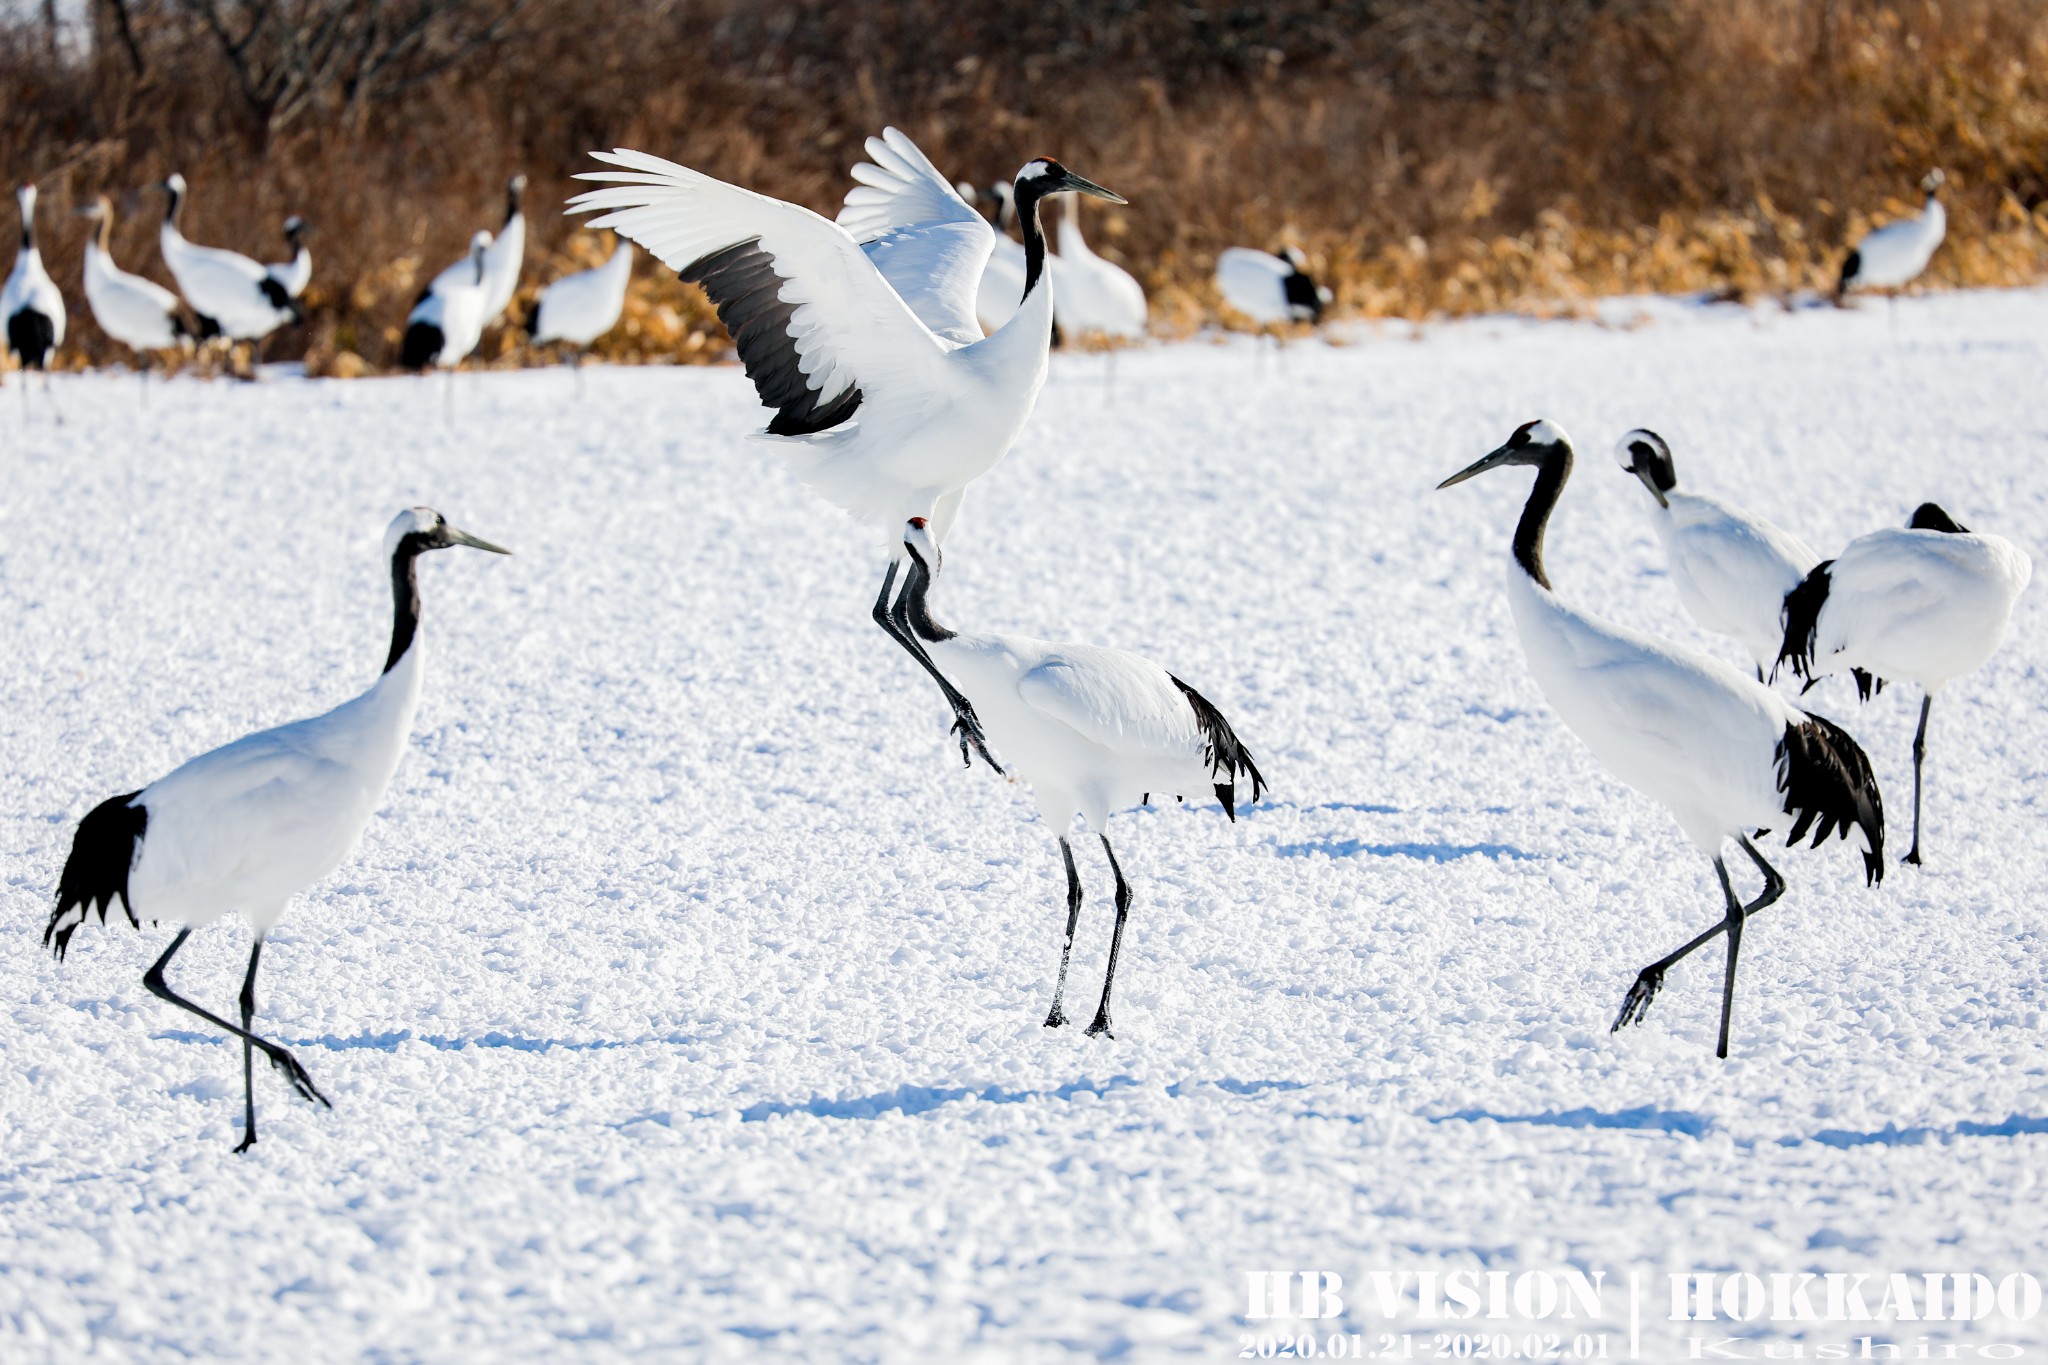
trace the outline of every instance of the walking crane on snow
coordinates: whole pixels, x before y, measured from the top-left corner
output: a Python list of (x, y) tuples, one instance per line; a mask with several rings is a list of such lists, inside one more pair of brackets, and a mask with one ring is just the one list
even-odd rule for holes
[(173, 173), (159, 187), (170, 196), (160, 231), (160, 252), (182, 295), (197, 317), (199, 339), (219, 338), (228, 343), (258, 340), (281, 326), (304, 321), (305, 313), (298, 301), (259, 262), (230, 250), (196, 245), (185, 239), (178, 223), (189, 188), (181, 174)]
[(1293, 322), (1316, 324), (1334, 297), (1329, 289), (1318, 285), (1307, 272), (1305, 255), (1294, 246), (1286, 246), (1277, 254), (1244, 247), (1230, 247), (1219, 254), (1215, 277), (1217, 286), (1226, 303), (1263, 328)]
[[(196, 757), (141, 790), (108, 798), (84, 817), (75, 834), (43, 940), (62, 961), (73, 933), (96, 910), (103, 925), (117, 899), (133, 927), (168, 920), (181, 925), (171, 943), (143, 977), (149, 992), (244, 1041), (244, 1151), (256, 1142), (252, 1052), (261, 1050), (302, 1099), (329, 1104), (300, 1063), (285, 1048), (253, 1033), (256, 973), (265, 939), (293, 898), (346, 860), (384, 794), (406, 747), (422, 683), (416, 560), (425, 552), (461, 545), (501, 554), (510, 552), (454, 528), (430, 508), (404, 510), (390, 524), (383, 542), (394, 594), (394, 627), (382, 675), (367, 691), (323, 715), (258, 732)], [(240, 1027), (176, 994), (165, 981), (165, 969), (193, 931), (235, 912), (247, 918), (255, 935), (239, 1000)]]
[(858, 519), (890, 531), (891, 559), (873, 609), (874, 620), (934, 678), (954, 710), (963, 759), (971, 764), (970, 747), (996, 768), (971, 705), (932, 663), (915, 636), (896, 627), (888, 608), (903, 559), (899, 531), (909, 516), (927, 516), (935, 543), (942, 541), (958, 515), (966, 486), (1002, 459), (1028, 419), (1046, 376), (1053, 306), (1038, 206), (1047, 196), (1074, 191), (1122, 204), (1124, 200), (1045, 157), (1028, 162), (1015, 176), (1014, 191), (1027, 256), (1023, 299), (1010, 323), (985, 338), (975, 318), (975, 293), (995, 235), (907, 136), (892, 128), (865, 144), (872, 161), (853, 168), (856, 181), (836, 222), (644, 153), (622, 149), (596, 155), (614, 168), (580, 177), (613, 184), (570, 201), (580, 211), (609, 210), (592, 225), (613, 228), (707, 290), (764, 405), (776, 411), (764, 435), (782, 441), (795, 475)]
[(1939, 168), (1930, 171), (1920, 184), (1926, 197), (1920, 214), (1894, 221), (1868, 233), (1844, 259), (1835, 292), (1836, 303), (1842, 303), (1851, 290), (1870, 288), (1896, 290), (1911, 282), (1924, 270), (1945, 236), (1946, 214), (1938, 195), (1946, 177)]
[(1670, 575), (1686, 611), (1702, 629), (1736, 638), (1755, 661), (1759, 682), (1775, 669), (1783, 640), (1784, 602), (1820, 558), (1800, 540), (1763, 518), (1710, 496), (1677, 490), (1675, 468), (1668, 444), (1653, 431), (1631, 430), (1618, 441), (1615, 452), (1623, 470), (1638, 477), (1655, 501), (1652, 522), (1666, 552)]
[[(1745, 918), (1778, 900), (1786, 885), (1748, 836), (1789, 822), (1788, 848), (1812, 829), (1815, 847), (1838, 829), (1846, 839), (1853, 828), (1863, 853), (1867, 884), (1882, 879), (1883, 818), (1879, 790), (1865, 754), (1839, 726), (1794, 707), (1769, 688), (1719, 661), (1618, 626), (1566, 604), (1551, 588), (1542, 559), (1546, 523), (1572, 470), (1573, 450), (1567, 435), (1553, 423), (1540, 420), (1519, 427), (1508, 442), (1438, 486), (1444, 489), (1501, 466), (1533, 465), (1538, 473), (1514, 536), (1507, 595), (1530, 671), (1561, 718), (1617, 777), (1670, 809), (1685, 833), (1712, 859), (1725, 897), (1724, 921), (1640, 972), (1612, 1028), (1642, 1021), (1669, 968), (1720, 933), (1728, 936), (1717, 1056), (1727, 1057), (1737, 961)], [(1758, 897), (1746, 905), (1737, 899), (1720, 850), (1731, 838), (1755, 864), (1766, 883)]]
[(1854, 673), (1860, 697), (1866, 700), (1888, 680), (1916, 681), (1924, 690), (1914, 743), (1914, 839), (1905, 861), (1919, 866), (1922, 777), (1928, 719), (1933, 697), (1949, 681), (1979, 668), (2001, 645), (2016, 601), (2031, 579), (2031, 558), (2001, 536), (1970, 532), (1934, 503), (1919, 506), (1905, 529), (1883, 528), (1852, 540), (1835, 559), (1817, 565), (1787, 599), (1781, 658), (1797, 675), (1811, 679), (1848, 669)]
[(580, 369), (584, 353), (592, 342), (615, 326), (621, 314), (631, 274), (634, 250), (628, 242), (616, 241), (612, 255), (600, 267), (566, 275), (544, 288), (537, 302), (528, 327), (535, 345), (559, 341), (569, 344), (580, 387)]
[[(479, 330), (487, 329), (500, 319), (516, 293), (523, 262), (526, 225), (523, 212), (523, 193), (529, 182), (524, 174), (516, 174), (508, 180), (505, 192), (505, 216), (502, 226), (494, 236), (486, 236), (489, 243), (484, 270), (483, 314)], [(444, 269), (415, 302), (423, 303), (429, 294), (439, 292), (445, 287), (463, 287), (472, 279), (470, 260), (466, 257)]]
[(1101, 1000), (1087, 1034), (1111, 1036), (1111, 991), (1132, 896), (1106, 834), (1110, 812), (1148, 800), (1150, 791), (1182, 793), (1210, 786), (1234, 823), (1237, 781), (1249, 781), (1254, 804), (1263, 794), (1263, 776), (1225, 718), (1193, 688), (1144, 657), (1109, 648), (1051, 643), (1020, 636), (958, 633), (937, 623), (928, 609), (928, 589), (941, 564), (939, 546), (925, 517), (913, 517), (904, 530), (909, 575), (892, 611), (901, 626), (917, 637), (941, 671), (973, 701), (993, 742), (1033, 791), (1043, 818), (1058, 840), (1068, 881), (1067, 922), (1056, 989), (1044, 1026), (1055, 1029), (1066, 1022), (1062, 999), (1083, 894), (1067, 834), (1077, 813), (1098, 833), (1114, 876), (1116, 914)]
[(174, 293), (153, 281), (124, 271), (114, 263), (110, 250), (114, 211), (107, 195), (99, 195), (93, 204), (79, 212), (96, 226), (86, 245), (83, 270), (84, 291), (95, 322), (110, 338), (128, 347), (136, 356), (146, 398), (147, 361), (152, 351), (189, 348), (193, 342)]
[[(16, 191), (21, 223), (20, 242), (15, 264), (0, 293), (0, 319), (4, 319), (8, 347), (23, 369), (42, 370), (48, 394), (48, 362), (65, 335), (66, 311), (61, 293), (45, 270), (35, 238), (34, 215), (38, 192), (35, 184), (24, 184)], [(24, 421), (27, 415), (27, 379), (22, 380)]]
[(305, 220), (296, 214), (285, 219), (283, 227), (284, 236), (292, 254), (288, 261), (265, 265), (266, 276), (278, 284), (290, 300), (301, 299), (310, 282), (312, 270), (310, 253), (303, 240), (308, 230)]

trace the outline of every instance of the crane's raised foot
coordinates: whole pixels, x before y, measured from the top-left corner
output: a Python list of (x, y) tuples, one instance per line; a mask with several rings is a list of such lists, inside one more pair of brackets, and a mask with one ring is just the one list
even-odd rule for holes
[(1006, 775), (1004, 769), (992, 756), (987, 746), (985, 735), (971, 705), (963, 699), (961, 707), (956, 710), (956, 719), (951, 732), (957, 735), (964, 766), (971, 768), (976, 753), (999, 775)]
[(1106, 1011), (1099, 1010), (1093, 1021), (1085, 1031), (1086, 1036), (1091, 1037), (1101, 1036), (1114, 1040), (1114, 1035), (1111, 1029), (1111, 1020)]
[(1630, 1023), (1640, 1024), (1646, 1015), (1649, 1007), (1663, 984), (1663, 972), (1661, 968), (1653, 966), (1644, 968), (1630, 988), (1615, 1022), (1609, 1032), (1616, 1032)]
[[(266, 1043), (260, 1044), (274, 1067), (283, 1073), (288, 1081), (301, 1098), (316, 1102), (331, 1109), (332, 1105), (313, 1083), (309, 1074), (290, 1052), (281, 1047)], [(247, 1140), (253, 1142), (253, 1136)]]

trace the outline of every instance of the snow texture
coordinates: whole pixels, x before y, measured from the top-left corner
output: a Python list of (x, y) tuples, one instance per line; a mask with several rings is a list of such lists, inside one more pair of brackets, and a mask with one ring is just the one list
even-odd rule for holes
[[(868, 619), (884, 549), (743, 437), (763, 420), (738, 369), (594, 371), (459, 375), (451, 426), (440, 380), (156, 384), (143, 411), (133, 376), (60, 377), (25, 426), (2, 407), (0, 869), (8, 905), (0, 1041), (0, 1359), (33, 1360), (1230, 1359), (1238, 1354), (1248, 1271), (1414, 1269), (2042, 1270), (2048, 1132), (2046, 595), (2022, 598), (2005, 649), (1941, 696), (1929, 741), (1928, 862), (1866, 891), (1853, 848), (1773, 853), (1791, 889), (1748, 927), (1730, 1061), (1715, 1061), (1720, 951), (1679, 967), (1642, 1028), (1607, 1032), (1635, 971), (1719, 916), (1714, 873), (1665, 813), (1611, 779), (1547, 707), (1524, 666), (1501, 587), (1525, 476), (1432, 490), (1530, 418), (1552, 416), (1587, 443), (1550, 533), (1549, 571), (1569, 600), (1748, 667), (1735, 644), (1694, 629), (1665, 577), (1640, 485), (1606, 458), (1616, 434), (1646, 424), (1673, 441), (1689, 486), (1751, 506), (1827, 553), (1929, 499), (2040, 557), (2048, 540), (2041, 292), (1790, 313), (1651, 301), (1607, 305), (1607, 324), (1504, 321), (1372, 330), (1267, 356), (1242, 340), (1123, 354), (1063, 357), (1013, 455), (973, 488), (933, 600), (943, 621), (1142, 651), (1226, 713), (1273, 785), (1233, 826), (1205, 793), (1112, 819), (1135, 894), (1112, 1042), (1043, 1029), (1065, 907), (1058, 849), (1023, 789), (960, 762), (937, 691)], [(336, 1106), (319, 1111), (259, 1067), (260, 1145), (239, 1158), (239, 1049), (148, 995), (140, 976), (171, 930), (86, 927), (60, 967), (38, 941), (79, 816), (216, 743), (336, 704), (377, 676), (391, 610), (378, 537), (397, 508), (424, 502), (517, 556), (435, 555), (422, 566), (426, 687), (410, 751), (357, 853), (289, 912), (265, 951), (258, 1027), (295, 1050)], [(1845, 677), (1807, 696), (1865, 744), (1885, 786), (1896, 851), (1909, 836), (1912, 687), (1858, 707)], [(1068, 1005), (1091, 1011), (1110, 934), (1109, 880), (1099, 843), (1075, 841), (1087, 890)], [(248, 941), (231, 921), (195, 935), (170, 977), (204, 1005), (231, 1008)]]

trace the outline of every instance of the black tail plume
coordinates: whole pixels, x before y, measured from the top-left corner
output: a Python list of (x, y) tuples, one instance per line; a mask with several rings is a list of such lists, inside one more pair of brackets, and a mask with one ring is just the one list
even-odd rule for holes
[(426, 322), (414, 322), (407, 327), (401, 346), (400, 364), (404, 369), (421, 370), (433, 364), (444, 344), (444, 335), (441, 328)]
[(1228, 721), (1215, 707), (1185, 682), (1168, 674), (1187, 699), (1205, 743), (1204, 761), (1210, 765), (1212, 775), (1223, 779), (1214, 785), (1215, 793), (1233, 824), (1235, 820), (1235, 784), (1240, 775), (1248, 777), (1253, 785), (1251, 803), (1255, 804), (1263, 795), (1264, 781), (1251, 756), (1235, 734)]
[(1838, 830), (1845, 840), (1852, 825), (1861, 829), (1867, 848), (1864, 854), (1867, 885), (1883, 881), (1883, 830), (1882, 797), (1867, 755), (1845, 731), (1822, 716), (1808, 714), (1802, 723), (1788, 724), (1777, 751), (1777, 790), (1785, 796), (1783, 810), (1794, 819), (1786, 843), (1794, 846), (1812, 827), (1814, 848)]
[(1835, 297), (1838, 302), (1844, 298), (1851, 285), (1860, 273), (1860, 250), (1852, 250), (1845, 259), (1842, 265), (1835, 290)]
[(147, 827), (147, 807), (131, 804), (141, 792), (133, 792), (109, 798), (82, 818), (74, 837), (72, 849), (61, 875), (56, 906), (42, 940), (62, 961), (72, 934), (95, 909), (104, 924), (109, 907), (118, 896), (132, 926), (140, 927), (129, 894), (129, 878)]
[(1834, 561), (1829, 559), (1816, 565), (1802, 582), (1785, 596), (1783, 613), (1784, 633), (1779, 656), (1772, 670), (1772, 680), (1776, 677), (1778, 669), (1789, 664), (1794, 676), (1812, 681), (1818, 617), (1827, 600), (1831, 587), (1831, 567)]

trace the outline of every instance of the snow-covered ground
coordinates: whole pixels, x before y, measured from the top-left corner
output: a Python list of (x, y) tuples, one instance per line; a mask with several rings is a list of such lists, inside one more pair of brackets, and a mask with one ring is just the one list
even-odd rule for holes
[[(1930, 498), (2037, 555), (2048, 549), (2048, 295), (2020, 291), (1791, 314), (1646, 305), (1643, 327), (1498, 322), (1360, 331), (1344, 346), (1176, 345), (1118, 357), (1064, 356), (1014, 454), (972, 492), (933, 605), (944, 621), (1136, 648), (1174, 669), (1229, 714), (1273, 785), (1233, 826), (1211, 801), (1119, 814), (1112, 831), (1136, 889), (1113, 1042), (1042, 1029), (1064, 913), (1060, 861), (1024, 790), (958, 762), (937, 693), (867, 619), (885, 550), (743, 439), (760, 417), (738, 370), (592, 371), (581, 403), (566, 371), (461, 376), (453, 427), (437, 381), (172, 383), (139, 411), (133, 377), (59, 378), (60, 426), (0, 395), (0, 855), (8, 932), (0, 938), (0, 1359), (392, 1360), (1236, 1358), (1255, 1270), (1326, 1270), (1344, 1278), (1344, 1316), (1311, 1325), (1361, 1339), (1500, 1326), (1383, 1320), (1365, 1285), (1373, 1271), (1602, 1271), (1608, 1358), (1628, 1358), (1627, 1280), (1644, 1284), (1641, 1359), (1680, 1359), (1668, 1272), (2032, 1272), (2048, 1280), (2048, 856), (2044, 593), (2022, 599), (2006, 649), (1935, 707), (1927, 862), (1866, 891), (1847, 844), (1778, 856), (1791, 890), (1746, 937), (1732, 1060), (1715, 1061), (1719, 952), (1680, 968), (1641, 1029), (1607, 1032), (1635, 970), (1719, 915), (1713, 872), (1666, 815), (1601, 772), (1527, 678), (1500, 588), (1524, 479), (1502, 474), (1439, 494), (1432, 486), (1541, 414), (1578, 436), (1580, 466), (1551, 530), (1551, 576), (1572, 600), (1738, 661), (1734, 646), (1692, 630), (1662, 574), (1642, 488), (1607, 453), (1636, 424), (1669, 438), (1685, 485), (1743, 500), (1828, 551)], [(382, 528), (417, 501), (518, 554), (434, 556), (423, 570), (429, 677), (413, 747), (357, 855), (290, 913), (266, 952), (259, 1025), (297, 1051), (336, 1106), (317, 1111), (259, 1071), (262, 1143), (239, 1158), (239, 1051), (148, 995), (139, 978), (170, 931), (88, 926), (60, 967), (38, 941), (75, 822), (94, 804), (245, 730), (322, 710), (374, 677), (389, 631)], [(1912, 688), (1858, 709), (1845, 679), (1808, 698), (1867, 745), (1888, 795), (1897, 855), (1909, 834)], [(1720, 1335), (2039, 1345), (2048, 1311), (2028, 1326), (1744, 1324)], [(248, 941), (227, 924), (195, 937), (172, 981), (214, 1009), (230, 1008)], [(1107, 866), (1091, 841), (1070, 1012), (1091, 1011), (1109, 935)]]

